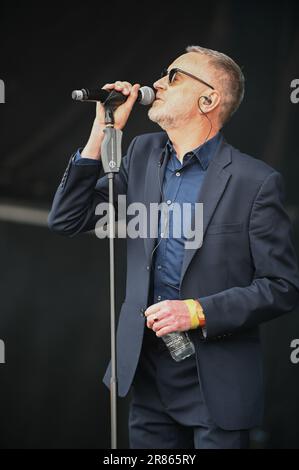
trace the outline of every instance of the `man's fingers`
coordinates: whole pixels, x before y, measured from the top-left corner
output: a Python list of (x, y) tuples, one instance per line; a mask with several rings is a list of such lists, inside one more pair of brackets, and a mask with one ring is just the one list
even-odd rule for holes
[(110, 90), (114, 89), (115, 85), (114, 83), (110, 83), (106, 84), (101, 88), (106, 90)]
[(118, 81), (115, 84), (117, 92), (118, 91), (120, 91), (124, 94), (128, 94), (130, 93), (132, 88), (132, 84), (128, 82), (122, 82)]
[(153, 324), (154, 323), (159, 320), (158, 314), (156, 313), (154, 313), (154, 314), (147, 317), (147, 323), (148, 327), (150, 327), (151, 328)]
[(164, 301), (160, 301), (160, 302), (154, 304), (147, 308), (144, 314), (146, 315), (144, 316), (148, 316), (159, 311), (163, 305), (162, 305)]
[(158, 331), (162, 328), (168, 325), (169, 320), (166, 318), (159, 320), (153, 322), (152, 327), (153, 331), (157, 332)]
[(116, 81), (117, 82), (105, 84), (103, 88), (106, 89), (116, 89), (117, 91), (124, 92), (130, 92), (132, 88), (132, 84), (128, 82)]
[(161, 337), (167, 334), (171, 333), (175, 331), (173, 327), (171, 326), (167, 326), (160, 329), (160, 330), (156, 332), (156, 336), (159, 337)]
[(130, 93), (132, 86), (130, 83), (126, 82), (117, 82), (113, 83), (108, 83), (106, 84), (101, 88), (110, 91), (111, 91), (114, 89), (119, 92), (126, 94)]
[(152, 328), (153, 324), (159, 322), (167, 317), (168, 319), (168, 314), (166, 310), (164, 309), (159, 309), (158, 311), (151, 314), (152, 315), (147, 316), (147, 326), (150, 328)]
[(138, 84), (136, 84), (132, 87), (131, 87), (127, 101), (128, 105), (131, 106), (134, 104), (138, 96), (138, 91), (140, 87), (140, 85)]
[(137, 84), (136, 83), (133, 87), (131, 83), (127, 82), (116, 81), (115, 83), (109, 83), (105, 84), (102, 88), (108, 91), (114, 90), (123, 94), (128, 97), (127, 101), (126, 101), (129, 106), (132, 106), (136, 100), (138, 95), (138, 91), (141, 85)]

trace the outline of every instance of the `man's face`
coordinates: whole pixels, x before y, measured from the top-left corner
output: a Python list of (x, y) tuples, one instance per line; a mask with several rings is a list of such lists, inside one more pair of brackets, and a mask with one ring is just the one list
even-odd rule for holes
[[(191, 121), (200, 117), (198, 102), (199, 97), (209, 93), (210, 88), (194, 79), (179, 72), (177, 73), (172, 84), (168, 84), (168, 75), (154, 82), (154, 87), (156, 90), (156, 99), (153, 104), (148, 113), (149, 118), (160, 125), (164, 130), (177, 128), (186, 125)], [(190, 52), (179, 57), (168, 67), (168, 71), (176, 67), (192, 74), (200, 78), (213, 86), (213, 74), (206, 57), (194, 52)]]

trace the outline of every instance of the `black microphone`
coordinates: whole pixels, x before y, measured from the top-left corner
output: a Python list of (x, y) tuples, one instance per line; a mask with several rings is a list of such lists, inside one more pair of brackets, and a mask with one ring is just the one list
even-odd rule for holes
[[(95, 89), (86, 89), (74, 90), (72, 93), (72, 99), (76, 101), (96, 102), (100, 102), (106, 105), (112, 105), (116, 107), (122, 104), (127, 100), (128, 96), (126, 96), (121, 93), (114, 90), (108, 91), (104, 89), (99, 88)], [(145, 105), (150, 105), (155, 99), (155, 93), (153, 89), (147, 86), (142, 86), (138, 91), (138, 96), (137, 100), (140, 104)]]

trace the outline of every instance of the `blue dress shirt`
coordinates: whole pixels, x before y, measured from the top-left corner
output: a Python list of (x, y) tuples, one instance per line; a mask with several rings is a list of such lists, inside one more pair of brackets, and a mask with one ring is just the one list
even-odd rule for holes
[[(207, 169), (222, 135), (218, 132), (215, 136), (202, 145), (184, 155), (182, 164), (178, 158), (175, 151), (170, 141), (167, 142), (167, 154), (168, 161), (164, 176), (162, 190), (163, 200), (171, 208), (173, 203), (178, 203), (181, 208), (183, 203), (190, 203), (191, 209), (191, 213), (194, 212), (195, 204), (198, 200), (198, 194), (201, 188)], [(173, 300), (179, 299), (179, 290), (182, 264), (184, 255), (186, 238), (182, 229), (180, 238), (176, 238), (172, 235), (176, 235), (174, 223), (174, 212), (169, 210), (169, 219), (168, 234), (166, 238), (161, 227), (161, 216), (159, 220), (158, 235), (153, 266), (154, 272), (153, 284), (154, 292), (154, 296), (153, 303), (168, 299)], [(183, 217), (181, 217), (181, 230), (183, 226)]]

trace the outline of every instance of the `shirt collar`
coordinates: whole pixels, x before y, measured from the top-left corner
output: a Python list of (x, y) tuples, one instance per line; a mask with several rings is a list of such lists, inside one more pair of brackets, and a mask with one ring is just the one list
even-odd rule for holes
[[(221, 138), (220, 130), (218, 133), (202, 145), (201, 145), (184, 155), (195, 155), (203, 169), (205, 170), (207, 169), (212, 158), (215, 152), (217, 145)], [(169, 158), (171, 154), (177, 156), (174, 148), (172, 143), (169, 138), (166, 144), (166, 148)]]

